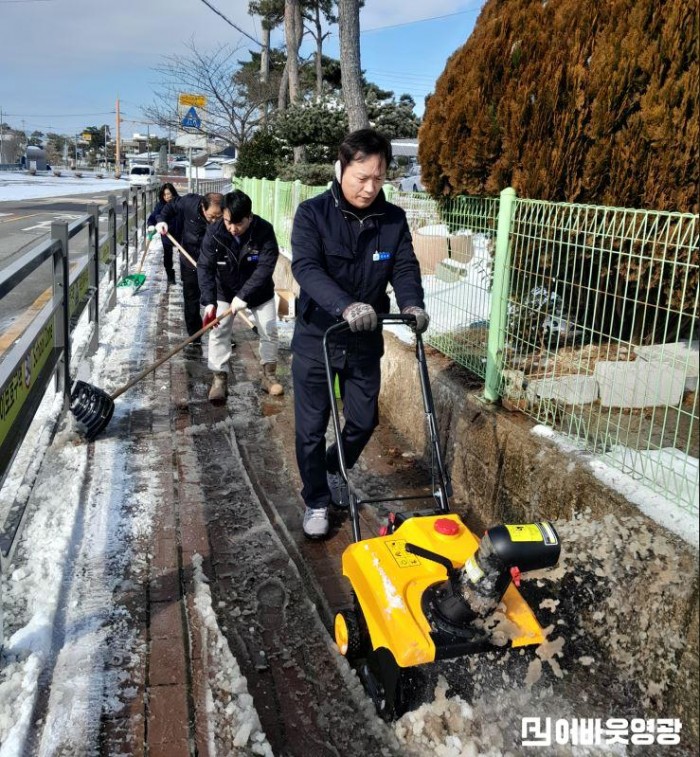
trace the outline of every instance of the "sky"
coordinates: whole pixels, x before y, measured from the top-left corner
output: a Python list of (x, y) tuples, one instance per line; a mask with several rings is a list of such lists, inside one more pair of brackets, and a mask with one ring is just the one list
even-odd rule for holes
[[(243, 50), (256, 48), (253, 40), (245, 38), (201, 0), (121, 0), (112, 4), (83, 0), (0, 0), (0, 27), (3, 31), (3, 69), (0, 78), (0, 108), (2, 119), (12, 127), (73, 135), (90, 125), (114, 124), (115, 102), (119, 97), (124, 136), (146, 131), (143, 108), (154, 102), (154, 93), (164, 81), (155, 69), (170, 55), (187, 54), (187, 45), (192, 41), (203, 52), (224, 44), (241, 45)], [(399, 96), (407, 92), (417, 101), (416, 113), (422, 115), (425, 96), (431, 92), (450, 55), (467, 40), (485, 0), (435, 0), (427, 6), (419, 0), (367, 0), (361, 14), (361, 62), (367, 78)], [(247, 15), (248, 0), (207, 0), (213, 6), (254, 39), (260, 39), (260, 19)], [(338, 58), (337, 26), (328, 39), (324, 52)], [(278, 30), (272, 37), (273, 46), (280, 46), (284, 38)], [(302, 54), (310, 54), (313, 46), (309, 43), (302, 47)]]

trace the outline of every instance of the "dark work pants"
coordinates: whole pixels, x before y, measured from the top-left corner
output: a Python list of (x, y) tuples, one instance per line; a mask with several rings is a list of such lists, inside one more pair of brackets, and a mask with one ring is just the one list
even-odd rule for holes
[[(200, 291), (198, 281), (197, 271), (181, 261), (180, 266), (181, 278), (184, 301), (184, 313), (186, 326), (189, 337), (202, 328), (202, 320), (200, 310)], [(201, 339), (196, 341), (201, 343)]]
[(174, 272), (173, 261), (173, 245), (167, 241), (168, 240), (163, 239), (163, 259), (164, 269), (168, 272)]
[[(296, 458), (303, 485), (301, 494), (307, 507), (328, 507), (331, 500), (326, 477), (327, 471), (333, 473), (338, 471), (338, 459), (335, 443), (326, 450), (326, 435), (331, 407), (324, 365), (295, 353), (292, 363), (294, 393)], [(346, 465), (348, 469), (354, 466), (378, 423), (378, 398), (381, 380), (380, 362), (378, 357), (374, 362), (348, 366), (336, 371), (339, 377), (345, 422), (341, 435)]]

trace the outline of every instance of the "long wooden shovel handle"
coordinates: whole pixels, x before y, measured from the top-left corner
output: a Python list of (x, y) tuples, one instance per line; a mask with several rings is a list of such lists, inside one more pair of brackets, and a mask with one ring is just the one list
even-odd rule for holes
[(180, 343), (153, 364), (144, 369), (134, 377), (126, 384), (118, 389), (110, 395), (112, 400), (114, 400), (164, 363), (180, 351), (186, 346), (202, 336), (206, 332), (218, 325), (223, 319), (235, 313), (234, 308), (229, 308), (210, 323)]
[[(197, 263), (177, 241), (169, 232), (165, 234), (173, 244), (194, 267), (197, 268)], [(237, 313), (246, 324), (252, 330), (257, 334), (258, 332), (257, 327), (243, 311), (240, 309)]]
[(136, 272), (141, 273), (145, 259), (151, 244), (152, 238), (147, 238), (145, 248), (143, 253), (140, 259), (138, 267)]
[(185, 258), (196, 268), (198, 263), (194, 260), (191, 256), (177, 241), (168, 231), (166, 234), (167, 237)]

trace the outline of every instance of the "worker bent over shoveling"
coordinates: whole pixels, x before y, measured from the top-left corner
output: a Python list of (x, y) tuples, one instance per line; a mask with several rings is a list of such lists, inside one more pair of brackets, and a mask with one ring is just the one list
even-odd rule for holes
[[(251, 199), (242, 191), (236, 190), (224, 195), (223, 218), (208, 228), (202, 245), (198, 268), (201, 303), (205, 308), (203, 322), (205, 326), (217, 316), (231, 307), (237, 311), (250, 309), (257, 325), (260, 341), (260, 360), (262, 367), (262, 386), (270, 395), (282, 395), (284, 390), (276, 378), (278, 347), (277, 318), (274, 295), (273, 273), (279, 254), (278, 244), (272, 225), (262, 218), (252, 213)], [(213, 404), (224, 404), (228, 391), (227, 383), (231, 353), (231, 335), (234, 318), (227, 318), (210, 331), (208, 365), (213, 375), (209, 398)]]

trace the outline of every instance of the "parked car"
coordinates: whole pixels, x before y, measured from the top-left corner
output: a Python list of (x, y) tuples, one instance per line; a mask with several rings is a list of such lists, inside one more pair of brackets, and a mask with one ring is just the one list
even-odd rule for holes
[(129, 183), (131, 187), (148, 188), (156, 186), (158, 184), (158, 180), (155, 175), (155, 171), (153, 167), (148, 165), (142, 165), (136, 164), (130, 169), (129, 176)]
[(416, 164), (411, 167), (411, 168), (408, 174), (400, 180), (398, 186), (401, 191), (414, 191), (412, 192), (425, 191), (421, 180), (421, 169), (420, 165)]

